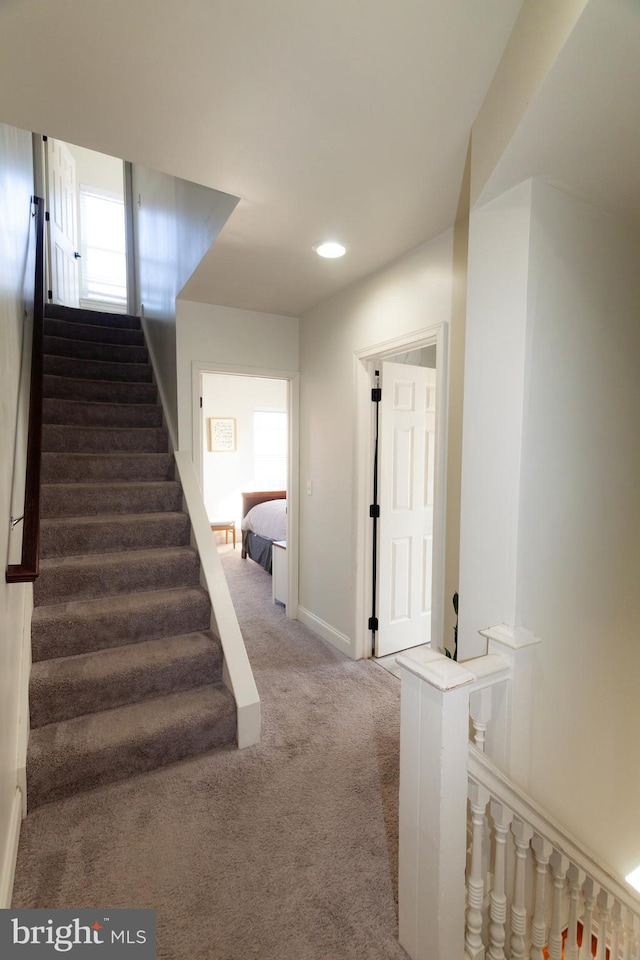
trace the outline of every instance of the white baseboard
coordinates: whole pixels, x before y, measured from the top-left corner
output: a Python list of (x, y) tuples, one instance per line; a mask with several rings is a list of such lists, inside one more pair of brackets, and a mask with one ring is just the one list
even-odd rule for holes
[(304, 626), (352, 659), (356, 659), (354, 646), (354, 642), (345, 635), (340, 632), (302, 606), (298, 605), (297, 611), (298, 615), (297, 618)]
[(0, 909), (9, 909), (11, 905), (22, 815), (22, 795), (20, 790), (16, 789), (9, 820), (5, 845), (5, 854), (0, 867)]

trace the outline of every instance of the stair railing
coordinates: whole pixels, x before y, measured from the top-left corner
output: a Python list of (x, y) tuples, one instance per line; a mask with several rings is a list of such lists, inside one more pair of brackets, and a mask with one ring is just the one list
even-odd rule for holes
[(517, 672), (512, 656), (494, 653), (459, 664), (429, 649), (398, 656), (402, 679), (400, 778), (399, 919), (400, 942), (412, 960), (580, 960), (640, 960), (640, 898), (539, 807), (482, 753), (489, 724), (508, 722), (508, 693)]
[(23, 519), (22, 550), (20, 563), (8, 564), (6, 571), (7, 583), (34, 582), (39, 573), (40, 510), (40, 481), (42, 456), (43, 380), (44, 273), (44, 199), (35, 196), (32, 201), (35, 207), (35, 278), (33, 312), (33, 326), (31, 352), (31, 370), (25, 488)]

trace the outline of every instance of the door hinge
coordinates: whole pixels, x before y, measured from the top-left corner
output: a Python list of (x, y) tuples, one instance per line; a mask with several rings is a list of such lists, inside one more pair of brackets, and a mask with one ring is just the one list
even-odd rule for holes
[(375, 632), (378, 630), (378, 617), (370, 617), (368, 621), (368, 630)]
[(53, 292), (50, 288), (47, 292), (47, 298), (50, 300), (52, 300), (53, 296)]
[(203, 399), (201, 396), (199, 399), (199, 405), (202, 410), (203, 404)]
[(371, 504), (369, 510), (370, 518), (380, 518), (380, 504)]
[(376, 388), (372, 388), (371, 395), (372, 402), (381, 402), (381, 396), (382, 390), (378, 387)]
[(45, 221), (48, 222), (50, 221), (50, 215), (48, 211), (46, 211), (45, 214)]

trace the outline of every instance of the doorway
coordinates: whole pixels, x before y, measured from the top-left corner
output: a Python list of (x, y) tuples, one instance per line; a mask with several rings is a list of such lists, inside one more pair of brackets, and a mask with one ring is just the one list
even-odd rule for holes
[[(394, 655), (402, 650), (428, 642), (437, 650), (443, 647), (446, 428), (447, 368), (447, 326), (442, 324), (358, 352), (354, 357), (357, 401), (356, 528), (357, 567), (355, 631), (358, 657)], [(372, 507), (373, 476), (377, 434), (379, 443), (377, 472), (380, 519), (374, 519)], [(371, 391), (381, 380), (382, 396), (377, 412)]]
[[(286, 548), (278, 554), (279, 569), (286, 568), (284, 597), (277, 597), (284, 602), (287, 617), (297, 620), (298, 590), (298, 409), (299, 376), (277, 371), (251, 369), (251, 373), (237, 367), (223, 366), (194, 361), (192, 365), (193, 403), (193, 458), (210, 522), (229, 520), (234, 524), (238, 546), (241, 542), (242, 493), (251, 491), (287, 490)], [(218, 427), (219, 420), (233, 432), (232, 450), (211, 450), (211, 420)]]
[(122, 160), (52, 138), (43, 138), (45, 188), (49, 215), (47, 245), (47, 284), (50, 302), (66, 306), (125, 314), (128, 301), (125, 214), (124, 166)]

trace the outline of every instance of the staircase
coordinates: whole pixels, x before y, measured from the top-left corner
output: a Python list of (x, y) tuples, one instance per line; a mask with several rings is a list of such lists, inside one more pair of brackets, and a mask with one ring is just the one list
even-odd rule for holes
[(31, 728), (27, 765), (29, 808), (108, 782), (117, 780), (234, 742), (236, 731), (236, 703), (222, 682), (222, 651), (210, 629), (210, 597), (200, 585), (198, 556), (190, 544), (190, 523), (182, 508), (182, 490), (177, 482), (139, 318), (48, 306), (45, 313), (40, 575), (34, 586), (30, 696)]

